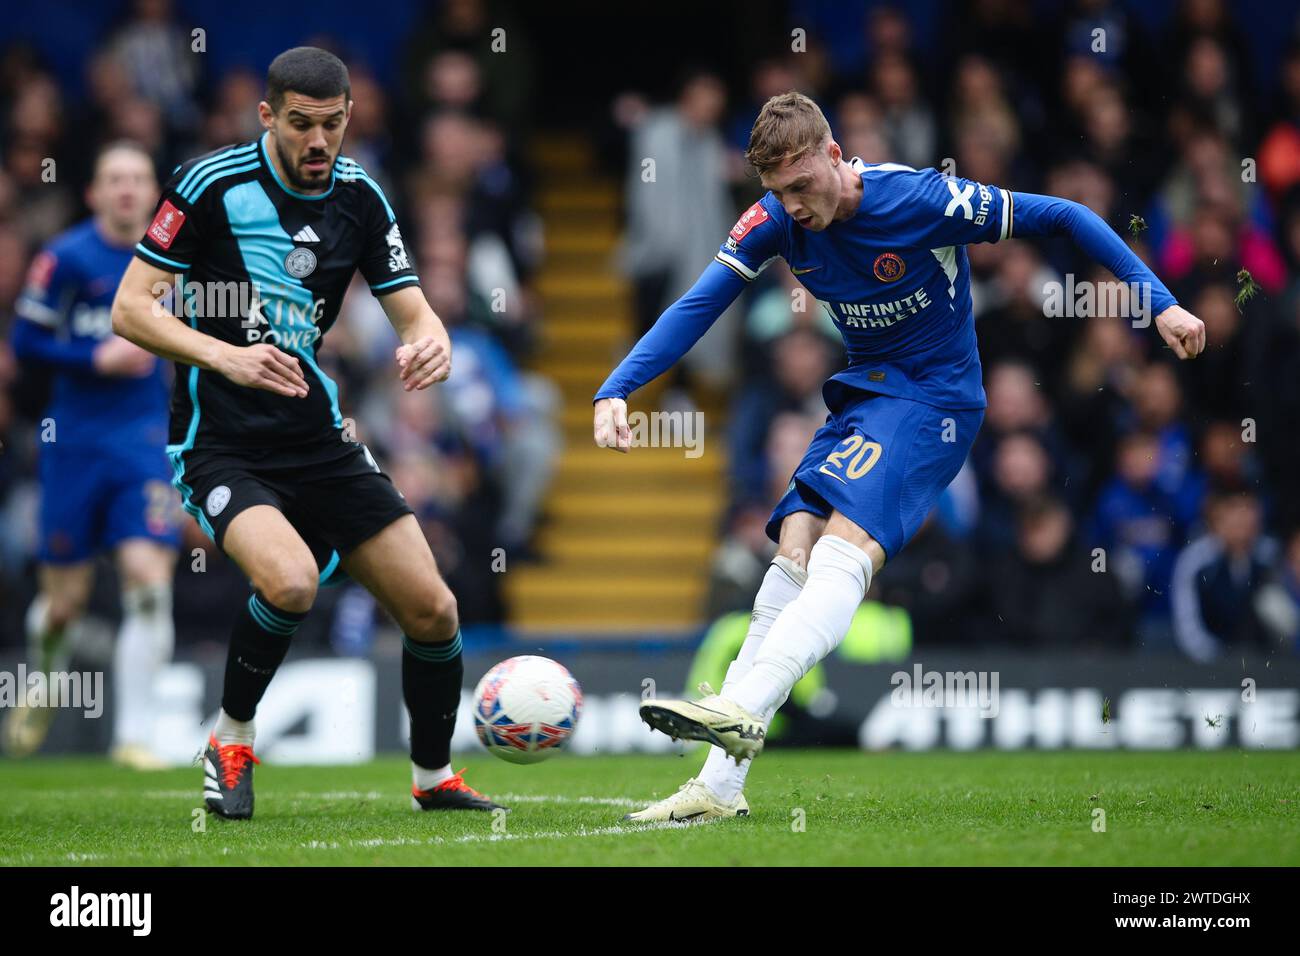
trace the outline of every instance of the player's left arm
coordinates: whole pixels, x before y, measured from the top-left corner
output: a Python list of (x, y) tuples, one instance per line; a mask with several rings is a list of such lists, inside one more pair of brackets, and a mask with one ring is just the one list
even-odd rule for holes
[(1045, 195), (1003, 191), (1009, 198), (1008, 237), (1068, 236), (1089, 256), (1106, 267), (1121, 281), (1149, 290), (1149, 300), (1159, 334), (1180, 359), (1194, 358), (1204, 350), (1206, 341), (1204, 323), (1181, 306), (1157, 276), (1099, 216), (1087, 207), (1077, 202)]
[(395, 357), (399, 370), (399, 377), (405, 390), (420, 390), (447, 379), (451, 370), (451, 345), (449, 335), (444, 325), (428, 303), (419, 285), (407, 285), (378, 298), (384, 311), (403, 343), (396, 350)]
[(394, 352), (404, 390), (420, 390), (447, 379), (451, 370), (451, 346), (449, 334), (423, 294), (393, 210), (380, 186), (355, 161), (346, 160), (349, 178), (357, 181), (361, 187), (365, 240), (357, 266), (371, 291), (379, 300), (387, 316), (403, 343)]
[(922, 248), (1032, 237), (1067, 236), (1093, 259), (1106, 267), (1120, 280), (1149, 290), (1151, 307), (1160, 335), (1180, 359), (1193, 358), (1205, 348), (1205, 332), (1203, 322), (1180, 306), (1164, 284), (1098, 215), (1080, 203), (1050, 196), (1010, 191), (930, 170), (887, 173), (889, 188), (879, 189), (877, 217), (902, 239)]

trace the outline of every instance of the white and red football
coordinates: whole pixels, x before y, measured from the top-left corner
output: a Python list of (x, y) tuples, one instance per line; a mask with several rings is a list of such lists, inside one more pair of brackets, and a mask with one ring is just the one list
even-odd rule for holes
[(537, 656), (517, 656), (501, 662), (487, 672), (475, 688), (473, 711), (477, 735), (488, 751), (508, 762), (522, 764), (538, 762), (563, 749), (575, 729), (581, 712), (582, 694), (579, 684), (564, 666), (548, 658)]

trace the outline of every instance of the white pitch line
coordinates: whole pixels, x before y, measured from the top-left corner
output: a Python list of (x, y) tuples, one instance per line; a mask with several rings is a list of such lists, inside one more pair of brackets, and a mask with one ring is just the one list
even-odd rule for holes
[[(590, 795), (530, 794), (512, 793), (498, 794), (496, 798), (507, 803), (543, 803), (605, 806), (621, 808), (640, 808), (652, 801), (620, 797), (603, 797)], [(201, 797), (200, 790), (156, 790), (134, 791), (117, 788), (97, 788), (89, 790), (61, 790), (41, 791), (39, 796), (52, 798), (81, 799), (89, 795), (104, 797), (134, 796), (144, 799), (171, 800), (188, 800)], [(390, 799), (404, 801), (409, 794), (395, 789), (390, 791), (303, 791), (280, 793), (258, 794), (273, 799), (343, 801)]]
[(590, 829), (538, 831), (520, 834), (508, 833), (478, 834), (468, 834), (452, 838), (432, 837), (422, 840), (407, 838), (374, 838), (366, 840), (352, 840), (341, 843), (337, 841), (309, 841), (298, 845), (302, 849), (333, 850), (356, 847), (364, 848), (407, 846), (430, 846), (519, 841), (618, 836), (624, 836), (653, 831), (706, 825), (716, 821), (710, 820), (693, 823), (664, 821), (634, 826), (612, 826)]
[(506, 793), (499, 795), (499, 799), (508, 803), (566, 803), (608, 806), (624, 808), (639, 807), (647, 805), (647, 801), (640, 801), (629, 798), (588, 796), (544, 795)]
[[(564, 838), (623, 835), (662, 829), (678, 829), (692, 824), (665, 821), (637, 826), (617, 825), (594, 829), (580, 828), (574, 831), (542, 831), (520, 834), (470, 834), (455, 838), (433, 837), (422, 840), (407, 838), (378, 838), (349, 841), (345, 844), (323, 841), (310, 841), (299, 846), (309, 849), (338, 849), (344, 846), (366, 848), (390, 846), (418, 846)], [(498, 798), (506, 803), (563, 804), (625, 808), (639, 808), (646, 803), (629, 798), (611, 797), (503, 793)], [(165, 790), (131, 791), (114, 788), (98, 788), (93, 790), (58, 790), (41, 792), (44, 797), (84, 798), (89, 793), (100, 796), (134, 795), (147, 799), (190, 801), (199, 794), (192, 790)], [(279, 799), (342, 801), (394, 799), (404, 801), (405, 797), (396, 791), (304, 791), (272, 795)], [(83, 862), (132, 856), (147, 856), (149, 851), (122, 850), (110, 854), (68, 852), (64, 857), (70, 862)], [(15, 857), (0, 857), (0, 865), (30, 864), (37, 854), (25, 853)], [(188, 855), (199, 851), (179, 848), (167, 852)], [(229, 854), (231, 847), (222, 847), (221, 854)]]
[[(350, 840), (342, 842), (313, 840), (298, 844), (298, 848), (316, 850), (336, 850), (348, 848), (371, 849), (385, 847), (464, 845), (486, 843), (622, 836), (664, 830), (676, 830), (711, 825), (717, 820), (687, 822), (666, 821), (634, 825), (614, 825), (596, 828), (581, 827), (574, 830), (553, 830), (516, 833), (466, 834), (452, 838), (433, 836), (424, 839), (380, 837)], [(71, 862), (120, 859), (124, 857), (141, 858), (153, 855), (153, 851), (136, 849), (97, 853), (68, 852), (63, 857)], [(13, 857), (0, 857), (0, 866), (31, 864), (39, 854), (29, 852)], [(190, 856), (211, 851), (195, 847), (179, 847), (165, 851), (170, 855)], [(224, 846), (219, 849), (222, 856), (243, 849), (251, 853), (263, 848), (235, 848)]]

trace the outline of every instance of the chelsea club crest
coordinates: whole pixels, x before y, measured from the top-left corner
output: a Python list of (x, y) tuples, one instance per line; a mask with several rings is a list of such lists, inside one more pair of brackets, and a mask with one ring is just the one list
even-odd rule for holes
[(317, 257), (311, 249), (298, 247), (293, 249), (286, 257), (284, 264), (287, 271), (291, 276), (301, 279), (309, 275), (315, 270), (317, 263)]
[(890, 251), (877, 256), (873, 264), (873, 273), (881, 282), (892, 282), (901, 278), (905, 271), (905, 264), (901, 257)]

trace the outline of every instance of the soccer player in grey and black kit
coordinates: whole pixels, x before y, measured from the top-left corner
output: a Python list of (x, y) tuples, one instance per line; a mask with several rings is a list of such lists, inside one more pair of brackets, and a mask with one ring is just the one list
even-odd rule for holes
[[(111, 312), (114, 332), (177, 364), (168, 451), (184, 505), (210, 537), (247, 574), (253, 589), (232, 630), (220, 713), (205, 752), (204, 798), (211, 811), (228, 818), (248, 819), (253, 812), (254, 712), (322, 583), (343, 572), (370, 590), (403, 630), (402, 684), (410, 719), (414, 808), (494, 810), (498, 807), (451, 772), (449, 748), (464, 675), (456, 605), (409, 506), (341, 418), (337, 387), (315, 360), (321, 337), (334, 322), (354, 271), (359, 268), (401, 339), (394, 358), (404, 389), (424, 389), (449, 377), (450, 337), (420, 290), (392, 210), (381, 189), (341, 148), (352, 105), (347, 69), (337, 57), (315, 47), (286, 50), (269, 65), (266, 100), (258, 105), (265, 132), (259, 139), (210, 153), (177, 167), (122, 282)], [(169, 312), (160, 302), (179, 279), (183, 293)]]

